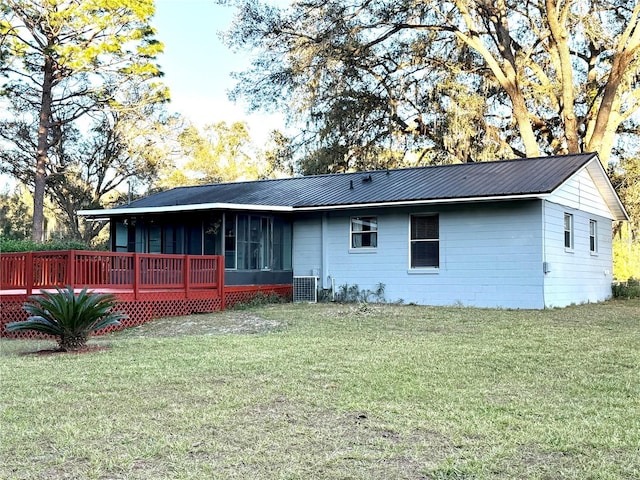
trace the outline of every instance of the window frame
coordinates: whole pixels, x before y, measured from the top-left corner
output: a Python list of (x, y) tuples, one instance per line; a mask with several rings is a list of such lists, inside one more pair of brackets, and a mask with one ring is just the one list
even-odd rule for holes
[(597, 220), (591, 219), (589, 221), (589, 249), (591, 255), (598, 255), (598, 224)]
[[(353, 252), (373, 252), (377, 250), (378, 246), (378, 241), (379, 225), (378, 216), (372, 215), (362, 215), (360, 216), (356, 216), (350, 217), (349, 230), (349, 250)], [(359, 246), (355, 245), (354, 240), (356, 235), (360, 235), (364, 236), (366, 234), (370, 235), (370, 244), (372, 238), (375, 238), (375, 245), (361, 245)], [(375, 229), (367, 230), (354, 230), (354, 222), (359, 220), (364, 222), (366, 218), (369, 222), (370, 227), (372, 219), (375, 224)]]
[[(574, 252), (574, 217), (572, 213), (565, 212), (563, 218), (563, 237), (564, 247), (566, 252)], [(569, 224), (567, 226), (567, 219), (569, 220)]]
[[(441, 242), (439, 213), (422, 213), (418, 214), (409, 214), (408, 251), (408, 256), (409, 272), (435, 272), (439, 271), (441, 263), (441, 255), (440, 242)], [(417, 243), (426, 243), (428, 242), (437, 244), (437, 265), (421, 266), (413, 266), (413, 246)], [(414, 218), (435, 218), (437, 223), (437, 238), (413, 238), (413, 232)]]
[(237, 220), (238, 215), (234, 213), (225, 213), (223, 216), (223, 232), (222, 249), (225, 260), (225, 270), (237, 270), (238, 263), (237, 254), (238, 249), (237, 240), (237, 233), (238, 229)]

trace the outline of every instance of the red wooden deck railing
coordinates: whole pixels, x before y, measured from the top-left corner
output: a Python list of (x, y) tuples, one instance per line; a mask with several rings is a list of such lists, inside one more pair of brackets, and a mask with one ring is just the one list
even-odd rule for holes
[(214, 256), (148, 254), (81, 251), (65, 251), (28, 252), (22, 253), (8, 253), (0, 255), (0, 290), (24, 290), (28, 296), (40, 290), (69, 286), (76, 288), (87, 287), (94, 290), (120, 292), (132, 292), (137, 300), (141, 293), (153, 291), (181, 291), (187, 299), (195, 292), (204, 290), (217, 291), (215, 296), (224, 300), (224, 256)]
[(185, 315), (223, 310), (229, 305), (244, 301), (261, 292), (273, 292), (285, 298), (292, 298), (292, 284), (272, 285), (224, 286), (224, 256), (210, 256), (147, 254), (103, 252), (70, 250), (66, 251), (11, 253), (0, 253), (0, 337), (21, 338), (41, 338), (41, 334), (31, 331), (7, 333), (4, 326), (8, 322), (25, 320), (28, 316), (23, 307), (30, 295), (60, 287), (70, 286), (77, 290), (88, 286), (91, 291), (116, 294), (117, 308), (128, 316), (119, 325), (106, 328), (98, 333), (107, 333), (117, 329), (133, 327), (156, 318)]

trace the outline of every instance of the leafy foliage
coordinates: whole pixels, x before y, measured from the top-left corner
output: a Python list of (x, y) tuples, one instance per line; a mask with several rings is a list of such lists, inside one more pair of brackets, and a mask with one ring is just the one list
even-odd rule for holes
[(262, 148), (257, 146), (250, 134), (249, 126), (244, 122), (222, 122), (206, 125), (202, 130), (193, 125), (179, 126), (170, 133), (174, 135), (175, 150), (181, 158), (180, 165), (164, 165), (154, 187), (161, 189), (172, 188), (180, 186), (235, 181), (245, 181), (293, 175), (292, 153), (289, 139), (277, 130), (271, 131), (268, 140)]
[(159, 171), (164, 167), (168, 157), (163, 130), (173, 119), (164, 117), (157, 112), (157, 106), (152, 104), (133, 111), (106, 111), (97, 116), (100, 120), (84, 135), (70, 127), (65, 135), (51, 153), (50, 173), (48, 179), (48, 192), (67, 228), (68, 236), (91, 242), (105, 226), (104, 222), (92, 221), (88, 222), (76, 214), (78, 210), (108, 207), (125, 202), (126, 194), (121, 192), (154, 183)]
[(636, 241), (640, 241), (640, 156), (624, 158), (609, 170), (609, 177), (621, 200), (630, 217), (632, 236), (632, 240)]
[(286, 110), (292, 121), (305, 127), (295, 142), (306, 173), (328, 172), (436, 162), (464, 161), (596, 151), (606, 166), (612, 153), (618, 159), (638, 149), (638, 109), (640, 105), (640, 3), (613, 0), (576, 2), (500, 0), (496, 2), (458, 0), (411, 2), (404, 0), (363, 1), (315, 0), (294, 3), (287, 10), (254, 0), (240, 0), (235, 23), (225, 36), (228, 45), (253, 52), (252, 68), (236, 75), (238, 82), (232, 96), (247, 99), (253, 108)]
[(13, 192), (0, 193), (0, 238), (14, 239), (19, 240), (31, 237), (32, 218), (29, 205), (27, 204), (25, 192), (19, 187)]
[(287, 299), (281, 295), (280, 295), (275, 292), (257, 292), (244, 300), (236, 303), (230, 306), (230, 309), (235, 310), (244, 310), (251, 309), (267, 305), (276, 304), (287, 303)]
[(63, 250), (90, 250), (91, 248), (87, 245), (79, 241), (71, 240), (53, 240), (46, 242), (34, 242), (33, 240), (25, 239), (14, 239), (0, 236), (0, 251), (5, 253), (12, 252), (46, 251)]
[(180, 142), (189, 159), (184, 166), (185, 170), (192, 172), (193, 182), (200, 183), (215, 183), (224, 181), (245, 180), (253, 180), (258, 178), (259, 167), (256, 161), (256, 150), (251, 141), (247, 124), (243, 122), (235, 122), (230, 125), (223, 121), (205, 126), (202, 132), (193, 126), (186, 129), (180, 134)]
[(625, 299), (640, 298), (640, 281), (634, 278), (630, 278), (625, 282), (614, 283), (612, 286), (613, 297), (618, 298)]
[(372, 301), (376, 303), (385, 303), (385, 299), (384, 295), (385, 287), (385, 283), (377, 283), (375, 290), (365, 289), (360, 289), (357, 284), (352, 285), (344, 284), (339, 286), (335, 294), (335, 300), (339, 302), (350, 303), (360, 303), (365, 304)]
[(134, 112), (165, 101), (168, 95), (165, 87), (154, 80), (162, 74), (154, 60), (164, 47), (155, 38), (155, 32), (149, 23), (155, 9), (152, 0), (97, 0), (78, 2), (70, 0), (54, 1), (7, 0), (2, 3), (3, 19), (0, 23), (0, 75), (7, 79), (0, 93), (6, 103), (9, 115), (3, 118), (0, 127), (0, 167), (34, 189), (33, 235), (35, 241), (43, 241), (43, 233), (45, 192), (61, 175), (77, 175), (68, 143), (79, 143), (86, 124), (95, 121), (94, 130), (102, 125), (104, 112)]
[(86, 344), (89, 334), (112, 325), (120, 325), (119, 320), (126, 318), (124, 314), (113, 312), (113, 308), (116, 304), (115, 296), (110, 294), (97, 294), (91, 293), (85, 288), (76, 295), (72, 286), (65, 289), (58, 288), (56, 293), (42, 291), (40, 296), (30, 296), (30, 302), (24, 305), (25, 311), (31, 315), (27, 321), (7, 323), (6, 328), (9, 332), (32, 330), (57, 337), (60, 349), (67, 351), (82, 349)]
[(633, 240), (628, 231), (623, 227), (619, 234), (614, 237), (613, 242), (613, 266), (614, 278), (620, 281), (624, 281), (630, 278), (640, 278), (640, 239)]

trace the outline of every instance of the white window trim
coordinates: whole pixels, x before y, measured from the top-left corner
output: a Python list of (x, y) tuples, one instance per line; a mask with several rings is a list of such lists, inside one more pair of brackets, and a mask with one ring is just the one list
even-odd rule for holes
[[(599, 251), (598, 232), (598, 224), (597, 220), (591, 219), (589, 221), (589, 248), (591, 256), (597, 256)], [(594, 247), (595, 248), (591, 249), (591, 239), (593, 236), (594, 242)], [(594, 231), (592, 235), (591, 230), (593, 224)]]
[[(363, 254), (372, 253), (376, 253), (378, 248), (379, 242), (379, 225), (378, 216), (374, 215), (358, 215), (350, 217), (349, 222), (349, 236), (348, 240), (349, 244), (349, 253)], [(376, 233), (376, 247), (367, 246), (357, 247), (353, 247), (353, 234), (358, 233)], [(353, 220), (359, 218), (374, 218), (376, 223), (376, 230), (366, 231), (353, 231)]]
[[(574, 224), (574, 216), (572, 213), (564, 212), (563, 219), (563, 236), (562, 236), (565, 252), (569, 253), (573, 253), (575, 244), (574, 233), (575, 229)], [(567, 233), (565, 222), (567, 216), (571, 217), (570, 218), (570, 227), (569, 231), (570, 235), (570, 246), (566, 246), (565, 239), (566, 231)]]
[(408, 243), (408, 258), (407, 256), (408, 268), (407, 273), (412, 274), (434, 274), (439, 273), (442, 262), (440, 245), (441, 239), (440, 232), (437, 240), (418, 240), (421, 241), (427, 241), (438, 242), (439, 246), (438, 252), (439, 252), (438, 265), (437, 267), (433, 266), (421, 267), (412, 267), (411, 258), (412, 251), (411, 249), (412, 245), (411, 230), (412, 217), (426, 217), (430, 216), (434, 217), (438, 217), (438, 222), (440, 221), (439, 217), (440, 217), (439, 213), (416, 213), (414, 214), (409, 214), (408, 221), (408, 229), (407, 233)]

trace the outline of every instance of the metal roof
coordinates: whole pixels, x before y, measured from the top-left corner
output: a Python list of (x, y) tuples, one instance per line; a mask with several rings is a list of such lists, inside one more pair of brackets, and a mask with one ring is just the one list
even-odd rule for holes
[[(102, 212), (104, 216), (155, 211), (175, 211), (208, 208), (239, 208), (288, 211), (337, 208), (387, 204), (403, 204), (509, 198), (524, 198), (549, 194), (593, 160), (600, 165), (596, 153), (571, 155), (411, 168), (310, 176), (270, 180), (213, 184), (198, 186), (179, 187), (143, 198), (126, 205)], [(101, 212), (94, 210), (81, 213), (88, 216), (97, 216)]]

